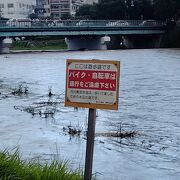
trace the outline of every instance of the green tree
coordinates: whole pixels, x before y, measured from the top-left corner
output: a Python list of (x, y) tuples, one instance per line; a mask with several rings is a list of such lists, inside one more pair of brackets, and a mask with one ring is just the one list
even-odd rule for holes
[(100, 0), (98, 4), (91, 5), (87, 5), (83, 6), (77, 11), (76, 16), (82, 16), (87, 17), (91, 19), (141, 19), (142, 15), (145, 19), (149, 19), (152, 18), (153, 14), (153, 10), (151, 2), (151, 0)]
[(164, 20), (175, 18), (175, 16), (177, 9), (176, 4), (179, 2), (176, 0), (154, 0), (154, 14), (157, 19)]
[(96, 11), (97, 9), (97, 17), (100, 19), (123, 19), (125, 15), (124, 0), (114, 0), (110, 1), (108, 0), (105, 0), (101, 1), (101, 3), (97, 4)]
[(175, 0), (175, 5), (176, 9), (175, 12), (176, 10), (175, 18), (177, 21), (180, 17), (180, 0)]
[(62, 14), (61, 17), (62, 20), (67, 20), (72, 19), (72, 16), (68, 13), (66, 14)]
[(38, 18), (37, 14), (33, 13), (32, 12), (29, 16), (30, 19), (37, 19)]
[(97, 18), (96, 13), (96, 5), (84, 5), (83, 7), (82, 5), (76, 13), (76, 17), (81, 17), (79, 18), (83, 17), (85, 19), (96, 19)]
[(130, 6), (128, 14), (129, 14), (131, 20), (132, 19), (152, 19), (153, 17), (153, 8), (152, 4), (150, 0), (138, 0), (134, 1), (133, 6), (132, 5)]
[(77, 11), (76, 16), (83, 16), (88, 17), (92, 19), (120, 19), (124, 18), (125, 11), (124, 6), (124, 0), (101, 0), (100, 3), (92, 5), (87, 5), (80, 7), (81, 8)]

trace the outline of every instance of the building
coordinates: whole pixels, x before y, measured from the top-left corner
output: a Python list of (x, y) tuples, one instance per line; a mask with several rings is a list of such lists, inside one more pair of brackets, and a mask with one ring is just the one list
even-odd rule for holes
[[(96, 3), (99, 1), (97, 0), (43, 0), (45, 1), (43, 7), (44, 5), (44, 16), (46, 17), (50, 16), (54, 19), (60, 19), (65, 16), (70, 15), (74, 16), (76, 12), (79, 8), (81, 6), (85, 4), (91, 4)], [(39, 1), (44, 1), (42, 0), (36, 0)]]
[(84, 4), (87, 4), (91, 5), (95, 3), (98, 3), (100, 1), (98, 0), (84, 0)]
[(50, 11), (51, 17), (53, 17), (55, 19), (60, 19), (64, 16), (73, 14), (71, 13), (72, 11), (72, 0), (50, 0)]
[(7, 0), (9, 1), (5, 0), (0, 0), (0, 12), (2, 17), (9, 18), (26, 18), (32, 13), (34, 9), (36, 4), (36, 0)]

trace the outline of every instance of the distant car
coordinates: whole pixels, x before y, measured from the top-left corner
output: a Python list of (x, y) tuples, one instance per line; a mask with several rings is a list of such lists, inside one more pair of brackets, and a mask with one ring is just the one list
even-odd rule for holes
[(86, 25), (87, 24), (85, 20), (81, 20), (75, 24), (77, 25), (75, 26), (79, 26)]
[(27, 18), (20, 18), (14, 19), (15, 18), (11, 19), (10, 19), (6, 22), (7, 26), (12, 27), (31, 27), (31, 19)]
[(53, 22), (53, 26), (58, 27), (63, 27), (64, 25), (63, 21), (59, 20), (54, 20)]
[(126, 21), (122, 20), (117, 20), (119, 21), (111, 21), (107, 24), (105, 25), (108, 26), (127, 26), (130, 24)]
[(145, 20), (141, 23), (139, 24), (142, 26), (154, 26), (158, 24), (156, 20)]
[(55, 27), (56, 26), (55, 21), (51, 20), (47, 20), (49, 21), (45, 21), (45, 24), (49, 27)]
[(180, 19), (176, 21), (177, 28), (178, 27), (180, 27)]
[(94, 22), (89, 20), (80, 20), (77, 24), (76, 22), (76, 26), (93, 26), (94, 24)]

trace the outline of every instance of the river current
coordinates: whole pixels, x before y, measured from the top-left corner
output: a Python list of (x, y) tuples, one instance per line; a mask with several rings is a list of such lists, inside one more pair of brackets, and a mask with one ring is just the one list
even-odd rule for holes
[[(87, 126), (88, 109), (76, 109), (69, 107), (64, 107), (64, 99), (66, 68), (66, 59), (90, 59), (113, 60), (121, 61), (119, 111), (103, 110), (97, 110), (96, 133), (94, 151), (93, 174), (99, 180), (180, 180), (180, 49), (138, 49), (133, 50), (92, 51), (52, 52), (20, 53), (0, 55), (0, 151), (5, 149), (12, 150), (18, 148), (24, 159), (38, 159), (40, 162), (45, 160), (49, 162), (53, 159), (64, 160), (68, 160), (70, 168), (83, 168), (85, 159), (86, 138), (85, 133)], [(108, 136), (104, 136), (105, 133), (118, 132), (136, 132), (133, 138), (124, 138)], [(68, 128), (70, 127), (78, 129), (81, 133), (78, 135), (69, 135)], [(50, 91), (54, 94), (52, 97), (47, 96)], [(24, 92), (20, 94), (18, 93), (19, 89)]]

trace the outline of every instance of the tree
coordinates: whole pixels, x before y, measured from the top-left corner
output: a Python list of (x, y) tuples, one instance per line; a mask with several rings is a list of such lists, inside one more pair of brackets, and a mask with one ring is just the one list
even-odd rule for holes
[(102, 3), (97, 4), (97, 9), (95, 10), (97, 10), (96, 14), (97, 12), (97, 17), (100, 19), (123, 19), (125, 14), (124, 3), (124, 1), (122, 0), (112, 0), (114, 1), (103, 0)]
[(69, 20), (74, 18), (68, 13), (66, 14), (62, 14), (61, 17), (62, 20)]
[(32, 14), (29, 14), (29, 18), (32, 19), (37, 19), (38, 18), (37, 14), (34, 13), (30, 13)]
[(94, 5), (84, 5), (83, 7), (82, 5), (76, 13), (76, 17), (83, 17), (85, 19), (96, 19), (97, 18), (96, 15), (96, 6)]
[(129, 11), (128, 13), (131, 19), (152, 19), (153, 17), (153, 8), (150, 0), (138, 0), (134, 1), (134, 2), (133, 6), (130, 6)]
[(175, 4), (176, 10), (175, 18), (177, 21), (180, 17), (180, 0), (175, 0)]
[(80, 7), (79, 11), (77, 11), (76, 16), (83, 16), (88, 17), (91, 19), (139, 19), (143, 16), (145, 19), (149, 19), (152, 18), (153, 14), (153, 10), (151, 2), (151, 0), (100, 0), (98, 4), (91, 5), (87, 5)]
[(176, 8), (176, 4), (179, 2), (176, 0), (154, 0), (154, 10), (155, 10), (154, 14), (157, 19), (164, 20), (175, 18), (176, 10), (177, 12)]
[(101, 0), (100, 3), (92, 5), (87, 5), (80, 7), (81, 8), (77, 11), (76, 16), (88, 16), (92, 19), (120, 19), (124, 18), (125, 11), (124, 6), (124, 0)]
[(180, 16), (180, 0), (154, 0), (152, 5), (152, 0), (100, 0), (98, 4), (91, 5), (87, 5), (80, 7), (79, 11), (77, 12), (76, 16), (84, 16), (85, 18), (92, 19), (143, 19), (155, 19), (161, 20), (172, 19), (178, 19)]

